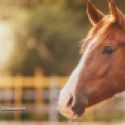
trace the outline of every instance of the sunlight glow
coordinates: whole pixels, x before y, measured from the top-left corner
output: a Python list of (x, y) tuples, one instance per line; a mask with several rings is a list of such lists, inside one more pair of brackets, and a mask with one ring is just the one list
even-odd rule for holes
[(0, 68), (3, 68), (9, 60), (10, 56), (11, 57), (14, 46), (13, 35), (13, 33), (10, 26), (8, 22), (4, 21), (0, 21)]

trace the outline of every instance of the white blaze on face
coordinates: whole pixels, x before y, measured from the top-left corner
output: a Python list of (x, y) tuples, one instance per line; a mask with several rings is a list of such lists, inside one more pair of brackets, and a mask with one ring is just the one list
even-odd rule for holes
[[(60, 96), (58, 102), (60, 112), (61, 112), (66, 116), (68, 116), (67, 111), (66, 112), (67, 108), (67, 104), (70, 99), (70, 95), (74, 96), (75, 91), (76, 87), (76, 82), (77, 82), (80, 71), (83, 70), (85, 62), (89, 54), (90, 50), (97, 40), (97, 37), (94, 37), (90, 42), (88, 46), (85, 51), (85, 52), (82, 57), (79, 63), (71, 75), (67, 83), (62, 90), (61, 89)], [(75, 99), (73, 99), (73, 100), (72, 107), (75, 102)]]

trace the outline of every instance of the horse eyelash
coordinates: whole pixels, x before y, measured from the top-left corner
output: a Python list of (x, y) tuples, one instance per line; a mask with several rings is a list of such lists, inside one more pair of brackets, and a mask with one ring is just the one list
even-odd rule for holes
[(105, 54), (109, 55), (113, 53), (115, 49), (111, 46), (105, 46), (103, 49), (102, 53)]

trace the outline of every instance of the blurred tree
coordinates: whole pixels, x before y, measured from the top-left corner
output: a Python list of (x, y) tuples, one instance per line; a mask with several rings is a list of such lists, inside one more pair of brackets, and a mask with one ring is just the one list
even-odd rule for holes
[[(24, 75), (32, 75), (36, 67), (40, 67), (44, 69), (46, 75), (54, 74), (58, 74), (63, 75), (69, 73), (72, 69), (79, 57), (78, 53), (79, 47), (77, 42), (81, 40), (83, 33), (83, 23), (79, 23), (79, 15), (67, 11), (67, 12), (63, 11), (63, 9), (53, 7), (49, 7), (47, 8), (48, 5), (43, 6), (43, 5), (32, 11), (32, 12), (27, 20), (24, 24), (24, 26), (17, 26), (19, 25), (15, 23), (20, 21), (13, 22), (16, 27), (14, 28), (18, 31), (16, 31), (17, 41), (17, 49), (18, 47), (16, 54), (14, 58), (15, 60), (15, 64), (11, 65), (11, 72), (12, 70), (15, 75), (18, 71)], [(24, 14), (23, 13), (23, 18), (19, 17), (17, 18), (24, 20), (25, 18)], [(23, 56), (17, 56), (17, 53)]]
[[(16, 41), (15, 52), (8, 66), (10, 71), (14, 74), (20, 73), (24, 75), (33, 75), (35, 68), (40, 67), (44, 70), (44, 73), (48, 75), (52, 74), (56, 74), (61, 75), (67, 74), (72, 71), (73, 68), (76, 64), (79, 58), (78, 52), (80, 47), (79, 41), (85, 36), (90, 26), (87, 17), (86, 10), (86, 6), (87, 0), (30, 0), (8, 0), (4, 1), (0, 1), (0, 11), (3, 12), (2, 17), (7, 17), (6, 19), (10, 19), (12, 24), (15, 31), (15, 39)], [(103, 0), (93, 0), (96, 4), (98, 8), (99, 8), (105, 12), (107, 12), (108, 8), (107, 3)], [(123, 9), (125, 9), (123, 0), (116, 0), (116, 3)]]

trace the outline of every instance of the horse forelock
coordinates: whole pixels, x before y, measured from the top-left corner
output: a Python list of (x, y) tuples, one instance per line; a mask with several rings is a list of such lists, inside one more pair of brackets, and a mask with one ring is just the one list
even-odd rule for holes
[[(94, 26), (92, 27), (87, 36), (83, 41), (82, 44), (80, 51), (80, 53), (83, 53), (85, 50), (90, 41), (96, 36), (98, 35), (99, 37), (100, 38), (104, 40), (106, 39), (107, 40), (113, 39), (114, 35), (114, 34), (116, 31), (116, 29), (125, 30), (123, 26), (121, 26), (116, 22), (114, 21), (112, 16), (110, 15), (105, 16), (99, 23), (98, 23)], [(98, 42), (94, 43), (97, 44), (98, 44)]]

